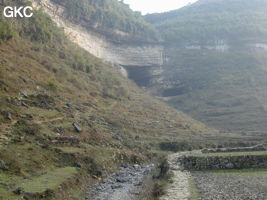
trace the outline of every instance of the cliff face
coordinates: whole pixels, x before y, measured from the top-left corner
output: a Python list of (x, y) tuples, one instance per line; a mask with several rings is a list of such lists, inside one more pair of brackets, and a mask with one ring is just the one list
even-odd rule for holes
[(58, 5), (53, 3), (49, 0), (33, 0), (34, 7), (39, 8), (41, 7), (45, 12), (51, 16), (54, 21), (58, 26), (62, 27), (71, 40), (95, 56), (103, 60), (116, 64), (127, 66), (143, 67), (150, 66), (159, 66), (163, 64), (163, 45), (147, 44), (139, 44), (135, 45), (133, 44), (115, 43), (110, 41), (102, 35), (92, 31), (87, 30), (78, 25), (68, 22), (70, 21), (65, 20), (63, 16), (64, 8)]

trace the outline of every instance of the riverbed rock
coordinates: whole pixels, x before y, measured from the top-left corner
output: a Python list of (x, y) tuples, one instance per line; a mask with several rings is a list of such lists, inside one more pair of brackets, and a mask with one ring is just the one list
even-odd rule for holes
[(120, 184), (114, 184), (110, 187), (113, 189), (118, 189), (124, 187)]
[(121, 167), (120, 170), (115, 173), (110, 174), (105, 180), (90, 187), (86, 193), (86, 195), (85, 199), (96, 200), (131, 200), (136, 199), (136, 196), (138, 196), (144, 188), (142, 188), (142, 183), (145, 183), (145, 177), (149, 176), (144, 172), (154, 169), (154, 165), (148, 165), (141, 167), (140, 166), (140, 170), (137, 170), (133, 167), (128, 164), (126, 164)]
[(125, 183), (129, 181), (130, 180), (129, 177), (119, 177), (115, 180), (120, 183)]

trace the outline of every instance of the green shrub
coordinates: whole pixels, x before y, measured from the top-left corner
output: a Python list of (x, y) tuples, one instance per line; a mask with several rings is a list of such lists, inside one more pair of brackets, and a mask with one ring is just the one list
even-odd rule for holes
[(160, 169), (159, 178), (166, 178), (169, 170), (169, 163), (168, 163), (166, 158), (164, 159), (162, 159), (164, 160), (160, 163), (159, 168)]
[(13, 131), (18, 134), (21, 135), (36, 135), (40, 132), (40, 128), (41, 129), (39, 125), (35, 124), (32, 123), (32, 122), (25, 120), (19, 120), (15, 125)]
[(154, 198), (158, 198), (163, 195), (164, 195), (165, 191), (164, 193), (164, 185), (162, 183), (156, 182), (154, 185), (153, 189), (152, 194)]
[(12, 25), (6, 22), (0, 21), (0, 41), (4, 41), (12, 39), (14, 37), (15, 33), (11, 26)]
[(72, 68), (78, 70), (88, 73), (91, 73), (93, 71), (94, 65), (87, 59), (86, 58), (86, 57), (79, 53), (76, 53), (74, 57), (74, 62), (73, 60)]
[(192, 149), (191, 145), (186, 142), (182, 141), (183, 142), (164, 142), (160, 143), (160, 149), (166, 151), (178, 152), (179, 151), (185, 151), (192, 150)]
[(64, 38), (63, 32), (57, 31), (59, 30), (56, 26), (54, 22), (44, 13), (40, 11), (35, 11), (33, 17), (23, 21), (23, 28), (20, 32), (20, 34), (29, 37), (31, 40), (40, 42), (45, 44), (56, 40), (56, 41), (61, 42), (62, 38)]
[(89, 29), (91, 29), (96, 24), (98, 25), (97, 28), (100, 31), (110, 35), (111, 34), (110, 29), (114, 29), (129, 33), (137, 37), (149, 40), (157, 40), (158, 38), (157, 33), (153, 27), (144, 21), (140, 12), (134, 12), (130, 9), (128, 5), (123, 3), (123, 1), (111, 0), (53, 0), (54, 2), (64, 6), (66, 9), (65, 15), (72, 21), (82, 23), (82, 25)]
[(53, 81), (49, 81), (47, 85), (49, 89), (54, 91), (58, 89), (58, 85), (54, 82)]

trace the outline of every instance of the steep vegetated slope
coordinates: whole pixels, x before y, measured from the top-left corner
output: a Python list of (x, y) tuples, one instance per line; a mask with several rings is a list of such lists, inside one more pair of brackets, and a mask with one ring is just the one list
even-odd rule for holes
[(125, 41), (129, 42), (133, 41), (146, 42), (154, 42), (159, 40), (159, 35), (153, 27), (143, 19), (140, 12), (133, 12), (127, 4), (123, 3), (123, 1), (113, 0), (52, 0), (53, 2), (58, 4), (66, 8), (64, 14), (66, 18), (72, 22), (77, 23), (85, 27), (90, 30), (94, 30), (100, 33), (106, 35), (110, 39), (118, 41)]
[(199, 0), (198, 2), (180, 9), (160, 14), (153, 14), (145, 16), (145, 19), (152, 24), (162, 33), (164, 40), (171, 43), (175, 42), (181, 44), (190, 44), (194, 43), (199, 44), (203, 43), (204, 44), (212, 43), (217, 40), (227, 40), (227, 42), (235, 43), (253, 40), (259, 42), (264, 42), (267, 35), (267, 25), (266, 20), (267, 16), (266, 12), (267, 6), (267, 1), (255, 0), (256, 1), (242, 0)]
[[(176, 142), (176, 149), (199, 147), (207, 142), (204, 136), (213, 135), (216, 131), (192, 119), (184, 114), (174, 111), (164, 104), (154, 99), (137, 87), (129, 80), (121, 76), (117, 70), (89, 54), (68, 40), (64, 35), (62, 30), (58, 28), (47, 15), (40, 11), (35, 11), (33, 17), (28, 19), (16, 18), (8, 20), (1, 15), (0, 20), (0, 180), (0, 198), (14, 200), (24, 196), (28, 198), (50, 198), (65, 199), (74, 198), (73, 194), (78, 195), (86, 177), (99, 178), (122, 163), (142, 163), (154, 158), (154, 153), (161, 149), (171, 148), (167, 144)], [(20, 5), (22, 1), (4, 1), (9, 5)], [(73, 191), (63, 189), (72, 185)], [(3, 5), (0, 9), (2, 13)]]
[(186, 112), (195, 118), (224, 131), (237, 131), (246, 134), (254, 133), (265, 134), (267, 128), (266, 95), (266, 79), (267, 59), (266, 55), (267, 45), (267, 17), (266, 13), (267, 7), (267, 1), (232, 0), (200, 0), (196, 3), (181, 9), (161, 14), (154, 14), (146, 16), (145, 19), (156, 27), (166, 41), (165, 48), (165, 63), (162, 68), (162, 72), (158, 77), (154, 77), (150, 82), (149, 88), (155, 95), (162, 96), (171, 105)]

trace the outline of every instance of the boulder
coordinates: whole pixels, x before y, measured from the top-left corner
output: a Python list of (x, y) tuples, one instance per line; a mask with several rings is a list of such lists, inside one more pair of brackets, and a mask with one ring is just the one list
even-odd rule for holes
[(121, 167), (125, 168), (129, 168), (129, 164), (125, 163), (123, 163), (122, 162)]
[(20, 93), (23, 97), (27, 98), (28, 96), (28, 95), (27, 91), (21, 91)]
[(78, 123), (75, 122), (72, 124), (76, 132), (80, 133), (82, 130)]
[(125, 183), (129, 181), (129, 178), (127, 177), (119, 177), (115, 180), (120, 183)]
[(125, 139), (124, 138), (121, 134), (118, 133), (118, 134), (112, 136), (112, 138), (121, 142)]
[(63, 127), (55, 127), (53, 131), (56, 133), (63, 134), (65, 133), (63, 132), (65, 132)]
[(136, 164), (135, 164), (132, 166), (136, 169), (139, 169), (140, 167), (140, 165)]
[(4, 116), (2, 117), (5, 117), (5, 119), (10, 120), (12, 120), (12, 114), (10, 112), (6, 111), (0, 111), (0, 114)]
[(123, 187), (121, 184), (114, 184), (110, 187), (113, 189), (119, 189)]
[(11, 120), (12, 120), (12, 114), (9, 112), (7, 112), (6, 117), (6, 119)]
[(67, 108), (73, 108), (73, 105), (71, 103), (67, 103), (65, 104)]
[(28, 108), (29, 107), (26, 103), (22, 101), (21, 104), (21, 106), (27, 107)]

